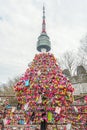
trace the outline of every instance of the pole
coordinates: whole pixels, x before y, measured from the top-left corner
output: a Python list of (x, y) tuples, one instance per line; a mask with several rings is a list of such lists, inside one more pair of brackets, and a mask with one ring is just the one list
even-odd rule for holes
[(41, 126), (40, 130), (46, 130), (47, 126), (47, 122), (44, 120), (42, 121), (41, 122)]

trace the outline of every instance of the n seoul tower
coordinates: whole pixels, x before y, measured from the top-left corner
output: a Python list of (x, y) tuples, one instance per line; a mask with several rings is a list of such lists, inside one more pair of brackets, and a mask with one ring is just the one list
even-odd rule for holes
[(43, 5), (43, 16), (42, 27), (42, 31), (39, 37), (38, 36), (37, 46), (37, 50), (40, 52), (47, 52), (51, 50), (51, 43), (49, 39), (49, 37), (46, 32), (46, 28), (45, 15), (45, 7)]

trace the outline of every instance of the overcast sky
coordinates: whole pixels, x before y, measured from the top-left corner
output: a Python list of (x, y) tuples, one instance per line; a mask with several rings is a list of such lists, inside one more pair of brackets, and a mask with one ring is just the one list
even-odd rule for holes
[(80, 44), (80, 40), (87, 32), (87, 0), (0, 0), (0, 83), (5, 83), (10, 79), (12, 79), (17, 76), (24, 73), (28, 66), (28, 63), (32, 61), (36, 53), (38, 53), (36, 49), (36, 45), (37, 39), (41, 31), (42, 25), (42, 10), (43, 2), (44, 2), (46, 10), (46, 25), (47, 33), (50, 38), (50, 39), (52, 46), (51, 52), (55, 55), (56, 59), (61, 54), (68, 50), (77, 50), (77, 49)]

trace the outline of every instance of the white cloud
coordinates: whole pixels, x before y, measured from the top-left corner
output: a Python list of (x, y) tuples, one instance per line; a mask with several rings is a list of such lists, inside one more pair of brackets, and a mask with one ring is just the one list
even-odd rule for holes
[(25, 68), (26, 68), (28, 63), (32, 60), (35, 54), (37, 53), (36, 48), (37, 37), (38, 37), (41, 31), (42, 15), (42, 7), (43, 3), (45, 4), (46, 8), (46, 12), (47, 32), (51, 40), (52, 46), (52, 52), (56, 55), (54, 56), (58, 57), (58, 54), (63, 52), (71, 48), (72, 45), (72, 49), (76, 49), (79, 45), (79, 40), (81, 39), (82, 35), (86, 33), (87, 27), (87, 9), (86, 4), (87, 6), (87, 1), (85, 0), (56, 0), (27, 0), (0, 0), (0, 67), (1, 73), (0, 78), (1, 82), (6, 82), (8, 79), (8, 77), (12, 78), (17, 75), (22, 73), (25, 72)]

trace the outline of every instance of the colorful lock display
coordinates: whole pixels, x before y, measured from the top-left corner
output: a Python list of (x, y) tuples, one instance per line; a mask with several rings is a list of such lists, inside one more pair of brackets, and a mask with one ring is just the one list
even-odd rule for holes
[[(23, 105), (25, 111), (27, 110), (32, 112), (35, 111), (35, 116), (36, 114), (37, 112), (40, 116), (42, 112), (43, 111), (39, 111), (42, 109), (45, 111), (47, 111), (46, 116), (48, 122), (52, 122), (52, 120), (57, 121), (61, 120), (61, 118), (65, 118), (66, 117), (61, 115), (66, 109), (66, 107), (70, 106), (70, 105), (73, 101), (73, 93), (74, 89), (73, 89), (71, 84), (67, 78), (63, 75), (62, 71), (58, 65), (56, 59), (53, 54), (49, 53), (39, 53), (41, 54), (36, 54), (31, 64), (27, 69), (24, 75), (21, 77), (19, 82), (14, 86), (14, 90), (16, 91), (16, 95), (19, 103)], [(42, 118), (41, 116), (37, 117), (36, 115), (33, 121), (35, 121), (39, 122)], [(27, 109), (26, 106), (27, 102), (28, 104)], [(40, 107), (40, 108), (38, 111), (38, 107)]]

